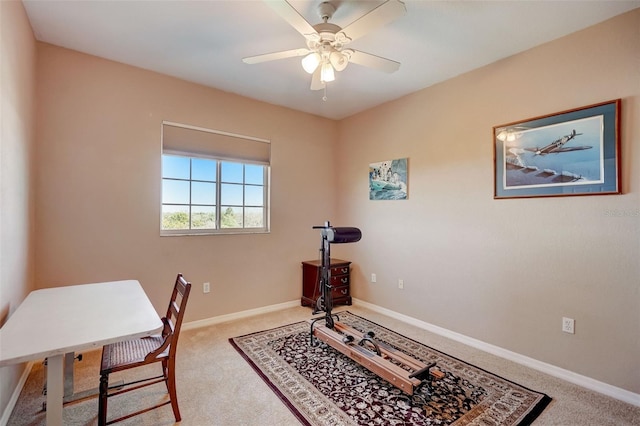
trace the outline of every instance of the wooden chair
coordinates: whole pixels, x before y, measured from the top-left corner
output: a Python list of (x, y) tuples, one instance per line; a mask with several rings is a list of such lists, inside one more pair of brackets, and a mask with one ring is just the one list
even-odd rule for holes
[[(182, 274), (178, 274), (166, 315), (162, 320), (164, 327), (161, 335), (129, 340), (103, 346), (100, 376), (98, 425), (104, 426), (141, 414), (170, 403), (177, 423), (181, 420), (176, 393), (175, 378), (175, 366), (177, 343), (186, 305), (192, 285), (184, 279)], [(169, 400), (149, 408), (143, 409), (107, 422), (107, 402), (108, 398), (165, 381), (169, 396)], [(157, 376), (128, 383), (109, 386), (109, 374), (111, 373), (139, 367), (158, 362), (162, 362), (162, 374)]]

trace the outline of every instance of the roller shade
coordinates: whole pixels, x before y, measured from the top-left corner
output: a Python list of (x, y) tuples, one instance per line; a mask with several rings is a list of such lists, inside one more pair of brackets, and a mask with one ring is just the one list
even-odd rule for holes
[(224, 132), (165, 122), (162, 127), (163, 131), (163, 151), (173, 151), (211, 156), (223, 159), (239, 160), (269, 165), (270, 161), (270, 142), (267, 140)]

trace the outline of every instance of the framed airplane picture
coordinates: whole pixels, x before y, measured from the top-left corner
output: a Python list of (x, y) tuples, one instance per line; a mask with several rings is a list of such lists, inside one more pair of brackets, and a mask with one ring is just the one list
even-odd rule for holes
[(493, 132), (494, 160), (494, 199), (511, 198), (620, 194), (620, 99), (494, 127)]

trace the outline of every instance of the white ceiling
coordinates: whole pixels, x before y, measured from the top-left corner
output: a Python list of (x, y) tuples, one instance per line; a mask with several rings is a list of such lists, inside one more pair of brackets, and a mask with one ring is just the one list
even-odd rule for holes
[[(407, 14), (388, 25), (354, 41), (348, 47), (402, 62), (399, 71), (389, 74), (352, 64), (336, 75), (336, 80), (328, 84), (326, 101), (322, 101), (323, 91), (309, 91), (311, 78), (301, 67), (299, 57), (252, 65), (242, 63), (243, 57), (305, 47), (305, 39), (269, 7), (259, 0), (176, 1), (91, 1), (23, 0), (36, 38), (41, 41), (158, 72), (259, 100), (334, 119), (340, 119), (592, 25), (640, 6), (640, 0), (596, 1), (446, 1), (404, 0)], [(331, 0), (338, 8), (331, 22), (344, 27), (380, 4), (382, 0), (351, 1)], [(312, 24), (320, 22), (316, 9), (321, 0), (289, 0), (291, 4)]]

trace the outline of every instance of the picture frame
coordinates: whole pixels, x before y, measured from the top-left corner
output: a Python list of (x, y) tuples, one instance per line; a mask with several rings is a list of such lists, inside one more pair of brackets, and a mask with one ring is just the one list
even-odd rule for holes
[(408, 158), (399, 158), (401, 159), (387, 160), (369, 164), (369, 200), (403, 200), (407, 199), (408, 193)]
[(494, 167), (494, 199), (565, 196), (620, 194), (620, 115), (621, 99), (605, 102), (493, 127)]

